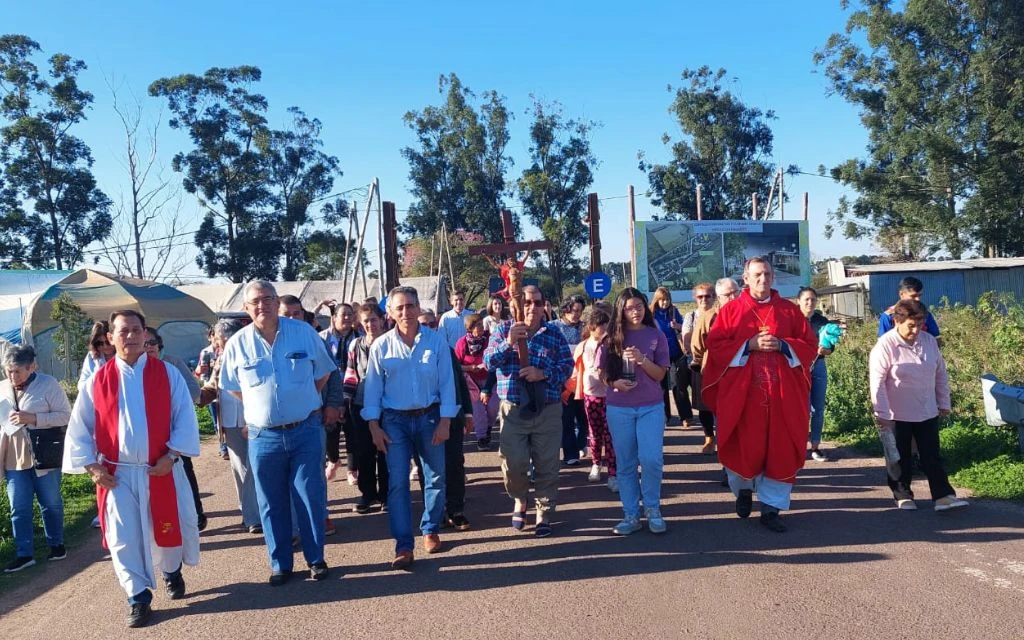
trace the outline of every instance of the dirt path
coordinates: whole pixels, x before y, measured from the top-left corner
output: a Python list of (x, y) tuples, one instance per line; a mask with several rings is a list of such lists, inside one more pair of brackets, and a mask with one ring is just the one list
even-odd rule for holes
[(339, 529), (326, 549), (332, 575), (324, 584), (299, 579), (282, 588), (267, 587), (268, 566), (262, 538), (242, 532), (227, 461), (215, 457), (215, 444), (208, 442), (196, 464), (211, 525), (203, 535), (202, 565), (185, 571), (189, 596), (176, 603), (157, 593), (153, 626), (139, 630), (124, 629), (125, 601), (95, 534), (70, 552), (69, 560), (46, 567), (22, 586), (6, 592), (0, 605), (0, 638), (298, 638), (302, 637), (449, 638), (861, 638), (900, 639), (1024, 638), (1024, 506), (980, 500), (961, 512), (936, 515), (923, 500), (919, 512), (897, 512), (883, 486), (880, 460), (851, 459), (809, 464), (798, 480), (787, 534), (776, 534), (734, 516), (732, 496), (719, 486), (720, 470), (711, 458), (697, 455), (701, 431), (675, 428), (667, 432), (663, 508), (671, 530), (658, 538), (645, 531), (623, 539), (608, 534), (622, 514), (616, 497), (602, 485), (587, 483), (587, 466), (562, 471), (555, 536), (541, 541), (512, 531), (507, 524), (512, 503), (502, 493), (496, 453), (480, 453), (467, 444), (469, 532), (442, 534), (449, 551), (429, 558), (419, 553), (413, 573), (395, 573), (386, 568), (392, 552), (385, 514), (356, 515), (350, 511), (357, 491), (343, 482), (330, 483), (330, 511)]

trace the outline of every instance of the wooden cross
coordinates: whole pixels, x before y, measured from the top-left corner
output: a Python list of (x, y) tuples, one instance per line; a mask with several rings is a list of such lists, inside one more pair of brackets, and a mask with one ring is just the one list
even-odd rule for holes
[[(511, 255), (515, 257), (520, 251), (548, 250), (552, 249), (552, 244), (548, 241), (516, 242), (511, 212), (507, 210), (502, 210), (501, 216), (503, 235), (503, 244), (476, 245), (468, 247), (469, 256), (480, 255)], [(524, 298), (521, 284), (513, 286), (514, 275), (510, 278), (509, 289), (510, 311), (514, 322), (524, 322), (523, 304)], [(529, 366), (528, 344), (524, 339), (517, 342), (516, 351), (519, 356), (520, 366)]]

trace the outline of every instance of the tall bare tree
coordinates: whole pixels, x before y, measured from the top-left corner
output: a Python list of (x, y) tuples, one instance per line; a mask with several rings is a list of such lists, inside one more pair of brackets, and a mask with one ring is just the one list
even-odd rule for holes
[(99, 254), (107, 259), (117, 274), (154, 280), (179, 270), (187, 263), (184, 246), (192, 244), (187, 237), (191, 233), (183, 233), (180, 216), (182, 200), (180, 187), (165, 176), (158, 154), (158, 132), (161, 122), (161, 114), (147, 120), (142, 101), (132, 92), (127, 100), (120, 101), (117, 88), (108, 81), (114, 104), (113, 108), (121, 124), (124, 136), (123, 155), (119, 161), (127, 176), (128, 193), (122, 191), (114, 209), (111, 232), (103, 244)]

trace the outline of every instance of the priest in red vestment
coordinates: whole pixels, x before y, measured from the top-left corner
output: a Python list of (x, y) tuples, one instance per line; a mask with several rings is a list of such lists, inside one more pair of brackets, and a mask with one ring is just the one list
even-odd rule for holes
[(128, 627), (144, 626), (151, 616), (152, 589), (156, 587), (155, 568), (161, 569), (167, 594), (174, 600), (185, 596), (185, 585), (181, 572), (182, 564), (195, 565), (199, 562), (198, 519), (190, 487), (179, 456), (196, 456), (200, 453), (197, 419), (186, 382), (174, 366), (145, 354), (145, 318), (135, 310), (113, 312), (107, 338), (116, 348), (116, 357), (108, 361), (83, 386), (73, 408), (65, 440), (64, 473), (88, 473), (95, 484), (104, 546), (109, 549), (116, 576), (129, 597)]
[(746, 264), (743, 277), (746, 287), (738, 298), (722, 307), (706, 338), (707, 355), (703, 376), (702, 398), (717, 417), (719, 459), (727, 471), (730, 487), (736, 496), (736, 512), (742, 518), (749, 517), (752, 507), (752, 496), (755, 491), (761, 503), (760, 523), (773, 531), (782, 532), (786, 529), (779, 512), (789, 508), (792, 485), (804, 462), (809, 426), (810, 367), (817, 353), (817, 337), (796, 304), (783, 298), (771, 287), (774, 277), (771, 265), (762, 258), (752, 258)]

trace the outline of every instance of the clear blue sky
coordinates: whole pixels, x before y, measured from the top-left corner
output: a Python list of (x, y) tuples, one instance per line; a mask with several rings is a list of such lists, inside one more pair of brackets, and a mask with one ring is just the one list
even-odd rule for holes
[[(264, 79), (255, 89), (269, 98), (271, 123), (281, 128), (288, 123), (286, 108), (295, 105), (323, 121), (325, 150), (339, 157), (344, 173), (335, 190), (361, 186), (379, 176), (383, 199), (395, 201), (400, 211), (408, 205), (407, 166), (398, 150), (414, 141), (401, 119), (404, 112), (438, 102), (437, 77), (454, 71), (475, 92), (494, 89), (505, 96), (515, 116), (509, 149), (515, 161), (512, 180), (527, 166), (530, 93), (562, 104), (566, 115), (601, 122), (593, 137), (593, 150), (600, 163), (593, 188), (602, 198), (624, 196), (631, 183), (641, 195), (647, 188), (646, 176), (637, 169), (637, 150), (644, 150), (654, 162), (669, 158), (660, 136), (680, 133), (666, 111), (671, 99), (666, 85), (678, 85), (683, 68), (724, 67), (736, 81), (731, 88), (749, 105), (776, 111), (774, 161), (810, 172), (865, 153), (866, 135), (853, 109), (838, 98), (826, 96), (826, 81), (811, 62), (812, 52), (846, 24), (838, 0), (793, 0), (782, 4), (757, 1), (616, 3), (535, 2), (501, 3), (455, 2), (418, 3), (276, 2), (127, 2), (118, 0), (96, 3), (4, 0), (2, 32), (25, 34), (38, 41), (46, 53), (65, 52), (90, 65), (80, 82), (96, 96), (88, 121), (76, 131), (92, 147), (99, 184), (114, 200), (126, 181), (119, 162), (123, 134), (112, 110), (107, 78), (143, 97), (152, 79), (187, 72), (200, 73), (213, 66), (257, 65)], [(811, 249), (815, 258), (873, 252), (870, 244), (822, 237), (827, 213), (844, 190), (827, 178), (801, 176), (786, 181), (791, 198), (786, 217), (800, 215), (800, 193), (810, 191)], [(602, 202), (603, 260), (629, 260), (625, 198)], [(163, 127), (160, 152), (168, 159), (188, 144), (182, 135)], [(190, 195), (182, 211), (187, 229), (198, 227), (199, 213)], [(648, 219), (656, 210), (638, 194), (637, 218)], [(146, 106), (154, 115), (165, 105), (146, 96)], [(184, 274), (200, 274), (191, 261)]]

